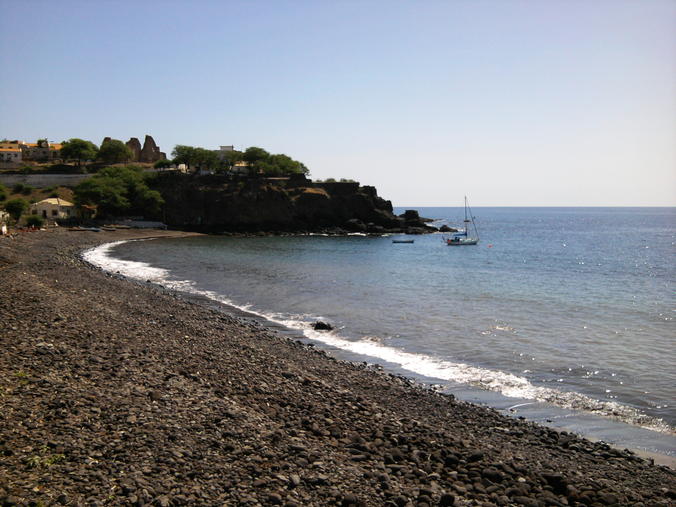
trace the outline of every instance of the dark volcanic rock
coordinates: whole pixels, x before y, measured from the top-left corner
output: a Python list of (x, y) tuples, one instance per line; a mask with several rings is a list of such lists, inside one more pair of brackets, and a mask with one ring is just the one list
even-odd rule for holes
[[(382, 233), (388, 231), (400, 231), (405, 222), (393, 214), (391, 203), (379, 197), (373, 187), (360, 187), (358, 183), (313, 183), (301, 175), (293, 178), (230, 178), (226, 176), (200, 176), (166, 173), (158, 175), (152, 184), (162, 195), (166, 202), (164, 216), (157, 218), (172, 226), (185, 229), (222, 232), (291, 231), (325, 231), (338, 228), (352, 232), (364, 232)], [(418, 224), (425, 233), (434, 230), (422, 224)]]
[(181, 234), (168, 231), (71, 232), (51, 229), (0, 239), (0, 474), (0, 505), (366, 505), (459, 505), (673, 505), (674, 472), (606, 446), (501, 415), (496, 411), (468, 404), (363, 364), (337, 361), (325, 353), (229, 313), (190, 302), (160, 287), (133, 283), (91, 267), (75, 258), (75, 252), (99, 242)]
[(312, 326), (314, 330), (333, 330), (334, 328), (331, 324), (321, 321), (317, 321)]
[(442, 225), (439, 229), (440, 232), (458, 232), (458, 229), (453, 228), (448, 226), (449, 225)]

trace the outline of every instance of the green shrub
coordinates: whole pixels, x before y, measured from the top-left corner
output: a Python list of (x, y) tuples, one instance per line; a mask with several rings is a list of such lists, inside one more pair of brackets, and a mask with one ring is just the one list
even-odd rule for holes
[(7, 199), (7, 195), (8, 196), (6, 187), (4, 187), (1, 183), (0, 186), (0, 201), (3, 201)]
[(171, 167), (172, 163), (171, 161), (165, 159), (161, 159), (154, 163), (154, 168), (158, 169)]
[(33, 187), (20, 183), (18, 183), (13, 186), (13, 193), (20, 193), (24, 195), (28, 195), (33, 191)]
[(29, 208), (29, 202), (22, 198), (18, 198), (7, 201), (4, 205), (5, 210), (10, 214), (15, 221), (18, 221), (21, 215)]
[(42, 227), (44, 223), (44, 219), (38, 215), (29, 215), (26, 219), (26, 225), (29, 226), (33, 226), (38, 228)]

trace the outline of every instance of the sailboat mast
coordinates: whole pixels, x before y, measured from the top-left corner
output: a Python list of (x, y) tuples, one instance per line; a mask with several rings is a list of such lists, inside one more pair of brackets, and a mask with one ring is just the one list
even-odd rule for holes
[(469, 225), (468, 227), (469, 221), (467, 215), (468, 206), (467, 202), (467, 198), (465, 195), (464, 200), (465, 200), (464, 205), (464, 216), (465, 236), (467, 238), (469, 238)]
[(466, 203), (467, 209), (469, 209), (472, 225), (473, 225), (477, 241), (479, 239), (478, 230), (475, 223), (473, 213), (470, 207)]

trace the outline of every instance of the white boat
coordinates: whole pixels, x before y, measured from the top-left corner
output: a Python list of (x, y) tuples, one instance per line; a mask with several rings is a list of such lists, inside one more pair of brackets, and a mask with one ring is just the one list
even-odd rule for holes
[[(456, 246), (477, 245), (479, 241), (478, 231), (476, 227), (471, 209), (468, 204), (466, 195), (465, 197), (464, 210), (465, 217), (464, 220), (464, 230), (454, 233), (452, 237), (446, 239), (446, 244), (449, 246)], [(470, 236), (470, 229), (469, 224), (471, 223), (474, 232), (474, 236)], [(469, 219), (468, 216), (468, 209), (469, 211)]]

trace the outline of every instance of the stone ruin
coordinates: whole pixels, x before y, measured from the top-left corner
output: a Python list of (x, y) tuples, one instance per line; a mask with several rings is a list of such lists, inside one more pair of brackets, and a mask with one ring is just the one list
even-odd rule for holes
[(140, 142), (137, 138), (133, 137), (125, 144), (131, 151), (133, 155), (132, 160), (135, 161), (140, 161), (140, 159), (142, 148)]
[[(132, 154), (131, 162), (153, 163), (166, 158), (166, 154), (160, 151), (160, 147), (157, 146), (152, 136), (146, 134), (143, 146), (141, 144), (138, 138), (132, 137), (124, 144), (131, 150)], [(109, 137), (105, 137), (102, 144), (112, 139)]]
[(146, 135), (145, 138), (143, 148), (141, 149), (139, 161), (149, 163), (153, 163), (166, 158), (165, 154), (161, 152), (159, 146), (157, 146), (154, 140), (151, 135)]

